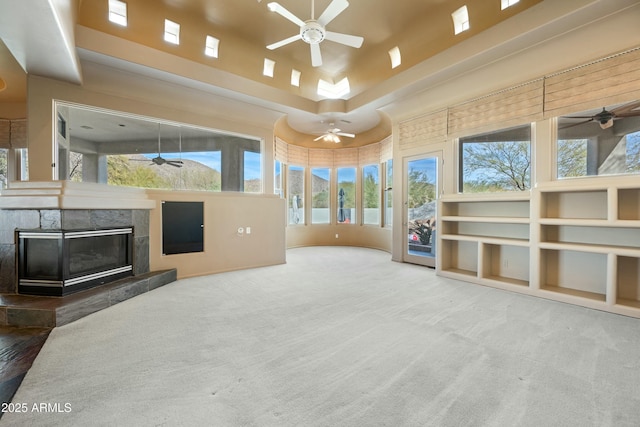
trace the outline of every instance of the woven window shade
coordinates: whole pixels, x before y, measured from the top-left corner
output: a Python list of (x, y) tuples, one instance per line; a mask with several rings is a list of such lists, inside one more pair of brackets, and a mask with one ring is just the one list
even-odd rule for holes
[(384, 163), (392, 159), (393, 155), (393, 150), (392, 137), (390, 136), (380, 142), (380, 157), (379, 162)]
[(11, 120), (11, 148), (17, 149), (20, 148), (27, 148), (27, 139), (26, 135), (27, 123), (25, 119), (19, 120)]
[(544, 112), (545, 118), (569, 114), (589, 109), (605, 107), (609, 105), (640, 99), (640, 47), (636, 49), (622, 53), (545, 78), (545, 99)]
[(308, 149), (309, 162), (309, 166), (318, 167), (333, 167), (334, 161), (334, 154), (335, 150), (331, 149)]
[(8, 120), (0, 120), (0, 149), (7, 149), (11, 148), (11, 139), (10, 141), (11, 133), (11, 122)]
[(358, 148), (358, 162), (359, 166), (363, 166), (380, 163), (380, 143), (376, 143), (365, 146)]
[(358, 148), (345, 148), (337, 150), (334, 156), (334, 167), (357, 166), (358, 164)]
[(456, 137), (511, 127), (529, 122), (537, 121), (543, 119), (543, 107), (544, 79), (534, 81), (450, 108), (448, 114), (448, 130), (449, 136)]
[(288, 144), (281, 139), (276, 137), (274, 143), (274, 154), (275, 160), (279, 161), (283, 163), (288, 163)]
[(305, 167), (308, 166), (308, 162), (309, 158), (308, 154), (308, 150), (309, 149), (293, 145), (288, 145), (288, 157), (287, 164)]
[(447, 110), (436, 112), (399, 123), (399, 144), (401, 148), (406, 148), (419, 145), (424, 145), (428, 144), (441, 143), (445, 141), (447, 136)]

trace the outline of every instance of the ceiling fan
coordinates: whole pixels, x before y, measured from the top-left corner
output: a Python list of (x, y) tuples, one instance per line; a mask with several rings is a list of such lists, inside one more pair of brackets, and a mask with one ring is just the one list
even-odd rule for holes
[(640, 107), (640, 102), (634, 102), (610, 110), (610, 111), (603, 107), (599, 113), (589, 116), (566, 116), (567, 119), (587, 119), (577, 123), (572, 124), (562, 127), (564, 128), (571, 127), (594, 121), (598, 123), (602, 129), (607, 129), (613, 126), (614, 120), (627, 117), (633, 117), (640, 116), (640, 111), (635, 111), (636, 108)]
[(356, 134), (342, 132), (341, 129), (334, 127), (334, 123), (330, 123), (330, 127), (325, 133), (314, 139), (314, 141), (318, 141), (318, 140), (322, 139), (327, 142), (332, 142), (337, 143), (341, 142), (340, 136), (354, 138)]
[[(150, 160), (152, 165), (156, 165), (161, 166), (165, 164), (180, 168), (183, 166), (183, 161), (179, 160), (168, 160), (162, 157), (161, 152), (161, 141), (160, 124), (158, 124), (158, 155)], [(179, 135), (179, 145), (181, 150), (181, 132)], [(141, 159), (130, 159), (136, 161), (148, 161)]]
[(349, 6), (348, 0), (333, 0), (316, 21), (314, 15), (314, 0), (311, 1), (311, 19), (304, 21), (293, 14), (276, 2), (271, 2), (267, 5), (270, 11), (275, 12), (299, 26), (300, 33), (272, 44), (268, 45), (267, 49), (273, 50), (291, 43), (298, 40), (302, 40), (310, 45), (312, 67), (317, 67), (322, 65), (322, 57), (319, 45), (325, 39), (355, 48), (360, 48), (364, 40), (363, 37), (327, 31), (325, 27), (336, 17)]

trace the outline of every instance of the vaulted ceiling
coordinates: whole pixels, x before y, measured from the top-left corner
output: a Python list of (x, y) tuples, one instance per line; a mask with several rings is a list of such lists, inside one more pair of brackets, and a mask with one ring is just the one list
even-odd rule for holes
[[(0, 103), (26, 96), (24, 71), (81, 84), (84, 64), (99, 63), (167, 79), (179, 77), (181, 82), (192, 81), (207, 90), (265, 106), (282, 113), (281, 130), (310, 141), (330, 121), (339, 121), (342, 130), (360, 134), (370, 133), (372, 139), (390, 131), (390, 126), (378, 112), (383, 106), (446, 78), (446, 73), (462, 73), (551, 38), (636, 3), (632, 0), (523, 0), (502, 11), (498, 0), (352, 0), (347, 8), (327, 25), (327, 30), (362, 36), (365, 43), (358, 49), (326, 40), (320, 44), (323, 62), (321, 67), (311, 66), (309, 45), (299, 40), (274, 50), (266, 49), (267, 45), (299, 33), (298, 25), (269, 9), (267, 0), (127, 0), (128, 26), (123, 28), (108, 21), (108, 0), (20, 0), (0, 0), (0, 53), (2, 64), (0, 78), (7, 82), (7, 88), (0, 92)], [(333, 0), (278, 0), (280, 5), (303, 20), (310, 19), (312, 2), (316, 19)], [(317, 94), (318, 79), (336, 83), (345, 77), (349, 80), (351, 92), (337, 100), (329, 100)], [(469, 30), (456, 35), (451, 14), (465, 4), (469, 13)], [(163, 41), (164, 19), (180, 23), (180, 45), (173, 45)], [(208, 34), (220, 40), (219, 58), (204, 56), (204, 40)], [(398, 46), (402, 60), (401, 66), (392, 69), (388, 51)], [(275, 62), (274, 77), (266, 77), (262, 73), (265, 57)], [(300, 87), (290, 85), (291, 69), (301, 71)], [(176, 58), (175, 64), (165, 65), (160, 58)], [(455, 57), (447, 53), (460, 46)]]

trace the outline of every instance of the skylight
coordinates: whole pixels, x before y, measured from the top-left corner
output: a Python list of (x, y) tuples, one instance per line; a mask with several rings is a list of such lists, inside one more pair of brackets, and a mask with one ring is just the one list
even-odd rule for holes
[(263, 71), (263, 75), (269, 77), (273, 77), (274, 75), (275, 61), (265, 58), (264, 60)]
[(458, 34), (469, 29), (470, 28), (468, 12), (466, 5), (460, 8), (452, 13), (452, 17), (454, 25), (454, 33)]
[(503, 10), (509, 7), (514, 5), (520, 1), (518, 0), (501, 0), (501, 10)]
[(109, 21), (122, 26), (127, 26), (127, 5), (125, 2), (118, 0), (109, 0)]
[(398, 46), (395, 47), (389, 50), (389, 54), (391, 62), (391, 65), (392, 69), (397, 67), (402, 64), (401, 63), (401, 56), (400, 51)]
[(179, 24), (165, 18), (165, 25), (164, 40), (170, 43), (174, 44), (179, 45), (180, 24)]
[(205, 51), (205, 55), (210, 57), (217, 58), (218, 58), (219, 41), (220, 40), (212, 36), (208, 35), (206, 37)]
[(321, 96), (332, 99), (338, 99), (350, 93), (350, 87), (349, 83), (348, 78), (345, 77), (340, 81), (334, 84), (321, 79), (318, 82), (317, 94)]
[(291, 76), (291, 85), (294, 86), (298, 87), (300, 86), (300, 82), (301, 72), (295, 69), (292, 69)]

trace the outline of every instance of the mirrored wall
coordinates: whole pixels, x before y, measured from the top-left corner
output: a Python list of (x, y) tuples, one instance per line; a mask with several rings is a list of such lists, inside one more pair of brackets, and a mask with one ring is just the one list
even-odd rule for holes
[(86, 182), (106, 183), (110, 185), (179, 190), (262, 192), (263, 188), (261, 140), (194, 126), (79, 105), (56, 102), (56, 120), (57, 166), (59, 179)]

